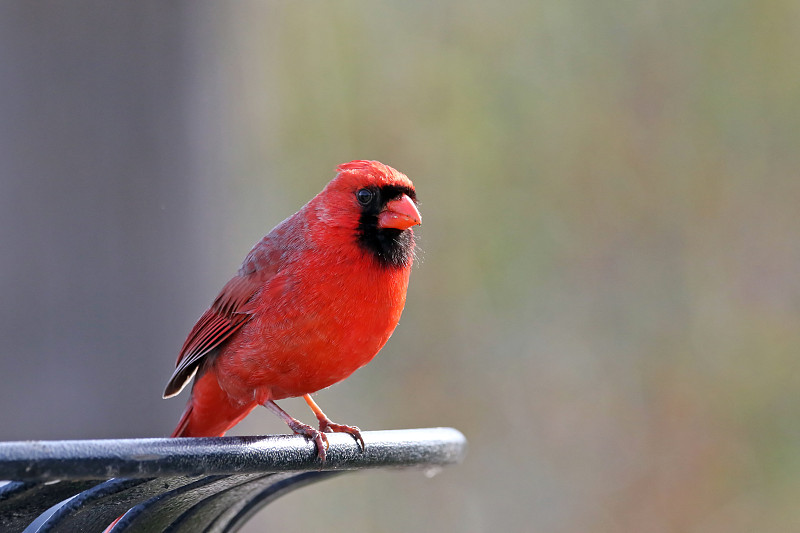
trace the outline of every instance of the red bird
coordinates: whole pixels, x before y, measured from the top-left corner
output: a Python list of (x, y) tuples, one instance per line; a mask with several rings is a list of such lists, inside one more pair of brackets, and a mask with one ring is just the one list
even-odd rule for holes
[[(327, 439), (324, 432), (343, 432), (352, 435), (364, 449), (364, 442), (357, 427), (332, 423), (309, 395), (344, 379), (370, 361), (386, 343), (399, 321), (405, 302), (415, 243), (411, 227), (421, 223), (414, 186), (405, 175), (377, 161), (354, 161), (339, 166), (337, 176), (313, 199), (267, 234), (248, 254), (235, 277), (229, 281), (190, 332), (178, 356), (176, 368), (165, 389), (164, 398), (176, 396), (194, 376), (191, 396), (172, 437), (222, 436), (258, 405), (262, 405), (283, 419), (294, 432), (315, 441), (318, 457), (325, 461)], [(293, 418), (275, 403), (276, 399), (303, 396), (319, 420), (319, 431)]]

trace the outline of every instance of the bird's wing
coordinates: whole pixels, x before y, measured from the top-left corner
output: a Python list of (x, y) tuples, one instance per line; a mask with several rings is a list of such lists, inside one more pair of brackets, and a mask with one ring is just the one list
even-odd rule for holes
[(265, 272), (251, 271), (247, 273), (240, 272), (225, 285), (210, 308), (199, 319), (189, 334), (177, 359), (176, 368), (165, 389), (164, 399), (178, 394), (192, 378), (205, 358), (214, 352), (250, 319), (252, 311), (247, 305), (269, 276), (259, 275)]

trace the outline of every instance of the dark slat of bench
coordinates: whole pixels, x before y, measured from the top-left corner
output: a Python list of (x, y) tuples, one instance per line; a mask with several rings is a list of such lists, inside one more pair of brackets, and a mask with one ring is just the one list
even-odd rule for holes
[(101, 482), (103, 480), (81, 480), (79, 481), (62, 481), (45, 483), (41, 482), (12, 482), (0, 487), (0, 531), (5, 532), (21, 531), (39, 515), (52, 506)]
[(120, 522), (113, 531), (120, 531), (144, 531), (155, 526), (156, 531), (168, 530), (172, 532), (223, 531), (235, 531), (259, 508), (285, 493), (310, 483), (344, 473), (328, 471), (324, 472), (280, 473), (263, 475), (247, 474), (232, 476), (222, 476), (205, 486), (200, 483), (177, 494), (163, 494), (132, 509)]
[(107, 525), (132, 507), (166, 490), (173, 490), (198, 478), (177, 477), (144, 479), (117, 478), (101, 483), (90, 489), (82, 492), (64, 504), (47, 520), (40, 525), (39, 532), (102, 531)]
[(343, 473), (339, 472), (327, 471), (329, 472), (306, 472), (294, 475), (290, 478), (280, 481), (273, 485), (262, 490), (259, 494), (247, 501), (243, 501), (237, 508), (235, 516), (230, 517), (227, 528), (214, 531), (235, 532), (250, 519), (250, 517), (266, 505), (286, 493), (304, 486)]
[[(435, 467), (460, 462), (466, 450), (466, 442), (461, 432), (448, 428), (363, 432), (367, 450), (363, 454), (349, 435), (331, 434), (327, 462), (323, 465), (317, 460), (314, 446), (298, 436), (234, 437), (199, 439), (149, 439), (89, 441), (16, 442), (0, 443), (0, 478), (17, 480), (0, 488), (0, 532), (50, 532), (101, 531), (108, 523), (125, 513), (113, 532), (234, 532), (262, 506), (289, 491), (348, 470), (385, 467)], [(99, 476), (126, 476), (99, 482)]]

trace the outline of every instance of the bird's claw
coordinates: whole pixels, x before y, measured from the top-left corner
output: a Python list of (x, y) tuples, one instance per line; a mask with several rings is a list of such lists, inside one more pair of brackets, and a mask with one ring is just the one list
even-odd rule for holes
[(329, 420), (321, 420), (319, 428), (320, 432), (329, 432), (346, 433), (352, 436), (358, 444), (362, 453), (365, 451), (365, 444), (360, 429), (356, 426), (351, 426), (335, 423)]
[(317, 455), (321, 462), (325, 464), (327, 452), (329, 448), (329, 442), (327, 437), (322, 430), (318, 430), (306, 424), (299, 423), (291, 427), (291, 428), (294, 433), (302, 436), (314, 442), (317, 451)]

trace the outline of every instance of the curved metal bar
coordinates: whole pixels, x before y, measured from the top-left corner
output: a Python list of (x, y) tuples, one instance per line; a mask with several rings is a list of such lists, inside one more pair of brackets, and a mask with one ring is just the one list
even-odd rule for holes
[[(255, 483), (272, 477), (278, 474), (237, 474), (233, 475), (225, 475), (205, 476), (189, 484), (161, 493), (129, 510), (115, 526), (112, 530), (115, 533), (144, 530), (159, 531), (165, 531), (178, 519), (192, 509), (198, 506), (202, 507), (207, 500), (213, 499), (215, 495), (244, 487), (251, 483)], [(204, 527), (198, 523), (194, 531), (203, 531)]]
[(176, 483), (171, 479), (142, 479), (114, 478), (88, 489), (61, 503), (48, 518), (36, 522), (36, 529), (29, 527), (25, 532), (50, 533), (81, 531), (101, 531), (117, 517), (126, 512), (129, 508), (158, 491), (160, 487), (170, 486)]
[[(344, 472), (327, 472), (275, 473), (263, 475), (250, 474), (227, 476), (222, 480), (216, 480), (209, 484), (161, 495), (130, 510), (113, 529), (112, 533), (128, 533), (136, 531), (162, 531), (166, 533), (192, 533), (202, 531), (214, 532), (233, 531), (245, 522), (237, 520), (242, 510), (250, 506), (253, 501), (262, 499), (262, 495), (271, 494), (278, 496), (312, 482), (343, 473)], [(239, 525), (232, 529), (234, 523)]]
[[(200, 531), (224, 533), (235, 531), (260, 508), (286, 492), (349, 470), (388, 467), (436, 467), (461, 462), (466, 452), (466, 440), (459, 431), (449, 428), (362, 432), (366, 447), (363, 453), (350, 435), (331, 434), (326, 463), (321, 463), (312, 444), (299, 436), (237, 437), (209, 438), (12, 442), (0, 443), (0, 478), (15, 480), (0, 487), (0, 528), (3, 532), (52, 533), (101, 530), (125, 513), (113, 529), (113, 533), (154, 532), (178, 533)], [(116, 476), (104, 483), (99, 479)]]
[(10, 482), (0, 487), (0, 531), (7, 532), (21, 531), (39, 515), (54, 505), (87, 489), (101, 481), (102, 480), (83, 480), (79, 481), (65, 481), (44, 483), (38, 482)]
[[(236, 508), (232, 508), (230, 514), (221, 515), (219, 521), (213, 525), (218, 526), (212, 531), (223, 533), (231, 533), (236, 531), (243, 525), (258, 511), (265, 506), (286, 493), (304, 486), (342, 473), (329, 471), (327, 472), (305, 472), (293, 475), (289, 478), (278, 482), (253, 495)], [(184, 529), (179, 533), (189, 533), (191, 529)]]
[(326, 463), (319, 463), (313, 443), (300, 436), (288, 435), (253, 437), (175, 438), (113, 440), (0, 442), (0, 478), (18, 481), (37, 481), (91, 479), (118, 477), (142, 478), (175, 475), (255, 473), (312, 470), (346, 470), (370, 468), (447, 465), (459, 462), (466, 452), (466, 438), (452, 427), (362, 432), (366, 446), (364, 453), (349, 435), (336, 433), (328, 435), (330, 446)]

